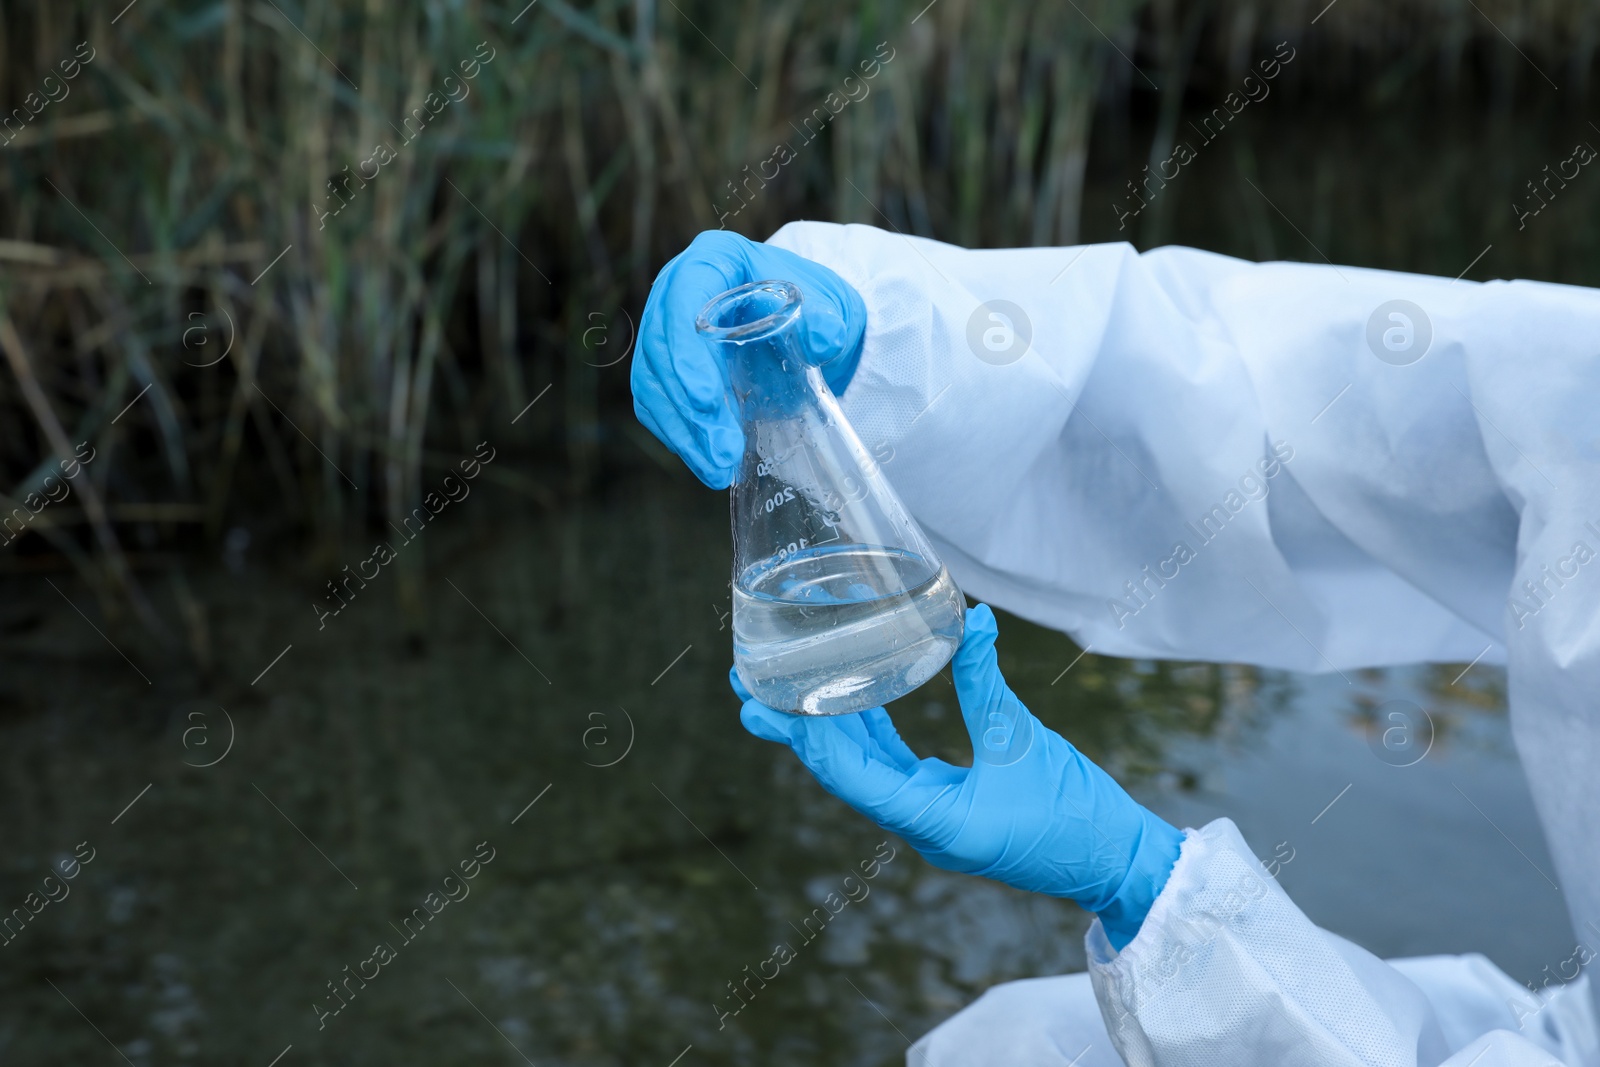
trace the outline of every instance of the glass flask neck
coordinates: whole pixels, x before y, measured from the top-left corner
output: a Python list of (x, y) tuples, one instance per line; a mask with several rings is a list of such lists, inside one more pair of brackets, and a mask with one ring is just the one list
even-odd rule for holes
[(820, 398), (824, 384), (819, 373), (804, 360), (799, 335), (803, 299), (798, 288), (790, 282), (771, 280), (751, 283), (726, 292), (708, 304), (697, 319), (697, 332), (722, 350), (729, 372), (730, 385), (742, 419), (746, 422), (791, 417)]

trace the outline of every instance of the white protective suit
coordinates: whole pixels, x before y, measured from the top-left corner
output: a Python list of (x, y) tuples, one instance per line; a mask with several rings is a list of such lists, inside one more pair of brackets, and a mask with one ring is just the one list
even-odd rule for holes
[[(1507, 663), (1513, 732), (1581, 945), (1600, 945), (1600, 612), (1600, 291), (1525, 281), (1479, 283), (1295, 262), (1256, 264), (1175, 246), (1141, 254), (1124, 244), (1051, 249), (969, 250), (860, 225), (792, 223), (770, 242), (831, 267), (862, 294), (869, 314), (862, 360), (843, 398), (844, 411), (939, 550), (964, 591), (1114, 655), (1243, 662), (1307, 672), (1426, 661)], [(1001, 985), (926, 1036), (907, 1055), (911, 1067), (1149, 1064), (1600, 1067), (1588, 982), (1535, 996), (1477, 955), (1385, 962), (1311, 923), (1272, 880), (1226, 818), (1187, 833), (1181, 857), (1136, 939), (1118, 955), (1095, 922), (1088, 933), (1089, 973)], [(1008, 347), (1004, 322), (1011, 324), (1031, 341)]]

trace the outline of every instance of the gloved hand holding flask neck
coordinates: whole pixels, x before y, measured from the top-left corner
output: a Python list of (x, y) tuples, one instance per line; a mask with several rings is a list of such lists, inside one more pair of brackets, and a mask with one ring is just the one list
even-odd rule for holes
[(729, 231), (706, 231), (660, 271), (651, 290), (640, 322), (640, 340), (630, 376), (635, 412), (642, 424), (684, 461), (708, 487), (728, 488), (744, 451), (743, 433), (728, 390), (728, 372), (721, 352), (708, 346), (697, 334), (696, 319), (709, 300), (749, 282), (773, 279), (790, 280), (804, 292), (805, 314), (796, 338), (805, 361), (820, 367), (834, 392), (841, 392), (853, 373), (864, 338), (867, 311), (860, 295), (828, 267), (774, 246), (752, 242)]

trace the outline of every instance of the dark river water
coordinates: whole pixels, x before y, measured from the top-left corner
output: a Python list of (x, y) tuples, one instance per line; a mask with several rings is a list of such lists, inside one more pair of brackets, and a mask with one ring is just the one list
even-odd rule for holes
[[(7, 1062), (72, 1064), (155, 1063), (298, 1063), (671, 1064), (895, 1064), (913, 1039), (997, 982), (1082, 968), (1085, 916), (1074, 905), (935, 870), (821, 791), (786, 752), (744, 734), (728, 686), (726, 499), (678, 477), (649, 476), (618, 484), (605, 500), (557, 515), (522, 514), (484, 488), (429, 528), (425, 647), (408, 648), (395, 622), (392, 592), (375, 583), (318, 631), (315, 575), (286, 579), (287, 562), (245, 559), (190, 580), (210, 607), (216, 668), (208, 680), (119, 642), (126, 660), (38, 578), (5, 639), (0, 795), (8, 841), (1, 880), (7, 907), (22, 906), (60, 857), (92, 856), (3, 950), (0, 1056)], [(1157, 664), (1084, 656), (1063, 636), (1002, 615), (1001, 667), (1032, 709), (1180, 825), (1231, 816), (1312, 918), (1384, 955), (1483, 950), (1521, 979), (1559, 958), (1568, 936), (1537, 824), (1509, 742), (1497, 671), (1459, 667), (1303, 678), (1234, 667)], [(969, 751), (946, 672), (891, 708), (915, 749), (966, 763)], [(1369, 742), (1395, 707), (1434, 723), (1427, 753)], [(795, 956), (747, 1005), (729, 991), (782, 944)], [(875, 874), (820, 931), (805, 918), (863, 869)], [(71, 576), (54, 575), (61, 592), (93, 611)]]

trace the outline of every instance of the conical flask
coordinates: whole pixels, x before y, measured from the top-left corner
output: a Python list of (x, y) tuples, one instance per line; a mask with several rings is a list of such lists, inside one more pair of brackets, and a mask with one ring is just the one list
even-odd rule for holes
[(733, 540), (732, 616), (735, 670), (755, 698), (776, 709), (811, 715), (845, 714), (881, 705), (916, 688), (945, 666), (959, 644), (964, 626), (964, 599), (943, 564), (843, 415), (820, 370), (803, 360), (799, 336), (803, 298), (794, 283), (764, 280), (729, 290), (706, 305), (696, 323), (700, 335), (722, 350), (747, 444), (730, 496)]

